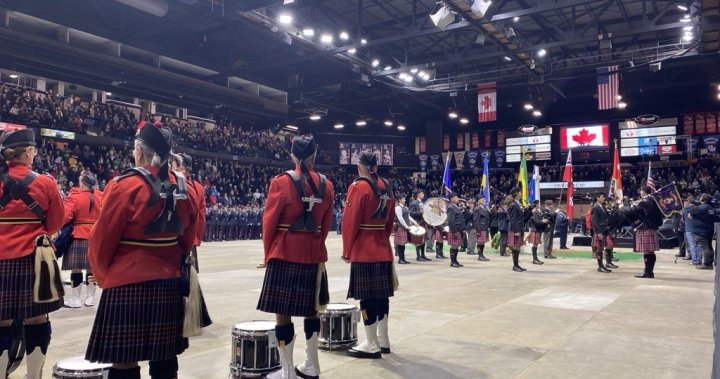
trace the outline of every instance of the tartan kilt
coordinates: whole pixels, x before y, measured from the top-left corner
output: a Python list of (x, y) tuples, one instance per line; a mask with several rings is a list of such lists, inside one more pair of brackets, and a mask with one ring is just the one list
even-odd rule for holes
[(611, 249), (615, 247), (615, 237), (612, 235), (608, 235), (606, 239), (606, 248)]
[(516, 237), (515, 232), (508, 232), (507, 238), (507, 242), (506, 246), (510, 247), (511, 249), (516, 250), (520, 249), (524, 244), (523, 233), (521, 232)]
[(377, 299), (392, 297), (394, 293), (392, 266), (393, 262), (389, 261), (387, 262), (375, 262), (371, 263), (359, 262), (352, 262), (350, 270), (350, 280), (347, 298), (353, 298), (358, 300)]
[(453, 248), (457, 248), (463, 244), (463, 233), (461, 232), (448, 232), (447, 235), (448, 244)]
[(44, 303), (35, 303), (33, 299), (35, 263), (35, 254), (30, 254), (23, 257), (14, 259), (0, 260), (0, 320), (5, 320), (24, 319), (51, 313), (61, 308), (64, 304), (62, 297), (56, 302)]
[(103, 290), (85, 356), (88, 361), (106, 363), (124, 363), (140, 361), (171, 359), (188, 348), (188, 340), (182, 337), (184, 317), (184, 299), (181, 292), (181, 278), (148, 281), (120, 286)]
[(435, 229), (433, 233), (434, 233), (434, 240), (437, 242), (443, 243), (444, 237), (443, 239), (444, 232), (443, 232), (440, 230)]
[[(316, 263), (300, 263), (284, 261), (279, 259), (271, 259), (267, 264), (263, 286), (257, 306), (258, 310), (265, 312), (292, 316), (313, 317), (329, 303), (329, 297), (327, 275), (323, 265)], [(317, 288), (319, 270), (322, 270), (320, 288)]]
[(537, 245), (541, 244), (541, 237), (542, 233), (537, 231), (530, 231), (528, 237), (528, 243), (529, 243), (533, 245)]
[(635, 252), (645, 253), (654, 252), (659, 250), (659, 242), (657, 232), (656, 230), (637, 230), (635, 236)]
[(604, 248), (608, 247), (608, 241), (611, 237), (602, 234), (594, 233), (593, 235), (591, 247), (597, 247)]
[(396, 245), (403, 246), (408, 243), (408, 230), (401, 226), (398, 226), (398, 227), (394, 234), (394, 244)]
[(70, 270), (74, 269), (87, 270), (91, 270), (88, 258), (88, 240), (84, 239), (73, 239), (73, 240), (67, 252), (62, 259), (62, 270)]
[(489, 242), (489, 235), (487, 230), (482, 230), (480, 231), (476, 231), (476, 243), (479, 245), (484, 245), (488, 240)]

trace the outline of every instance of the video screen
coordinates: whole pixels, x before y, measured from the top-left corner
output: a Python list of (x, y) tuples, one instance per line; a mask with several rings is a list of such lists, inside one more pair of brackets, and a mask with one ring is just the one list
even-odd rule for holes
[(579, 151), (586, 150), (597, 150), (609, 148), (609, 124), (597, 124), (595, 125), (589, 125), (573, 127), (562, 127), (560, 130), (560, 144), (562, 150), (566, 150), (571, 149)]
[(379, 144), (357, 143), (339, 143), (339, 164), (344, 165), (353, 165), (357, 164), (360, 153), (364, 151), (373, 152), (378, 156), (378, 165), (383, 166), (393, 166), (394, 146), (393, 144)]

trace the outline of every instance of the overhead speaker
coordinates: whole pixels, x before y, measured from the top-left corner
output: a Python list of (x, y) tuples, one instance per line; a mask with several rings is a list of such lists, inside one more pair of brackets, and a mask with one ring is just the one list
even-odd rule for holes
[(475, 0), (471, 8), (472, 13), (481, 18), (484, 17), (487, 11), (492, 3), (491, 1), (479, 0)]
[(430, 15), (430, 17), (435, 26), (441, 29), (445, 29), (449, 25), (455, 20), (455, 16), (451, 10), (446, 6), (442, 6), (434, 13)]

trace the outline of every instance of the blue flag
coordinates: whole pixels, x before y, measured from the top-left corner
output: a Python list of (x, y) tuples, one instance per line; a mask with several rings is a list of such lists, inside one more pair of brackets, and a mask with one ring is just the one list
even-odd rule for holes
[(664, 216), (669, 218), (674, 213), (679, 213), (682, 209), (682, 200), (677, 189), (675, 184), (671, 183), (654, 192), (650, 195), (656, 203)]
[(452, 182), (450, 174), (450, 160), (451, 156), (449, 152), (447, 158), (445, 162), (445, 166), (443, 178), (443, 197), (445, 198), (449, 198), (449, 195), (452, 191)]
[(485, 199), (486, 205), (490, 206), (490, 202), (489, 169), (488, 167), (489, 163), (489, 159), (486, 155), (483, 160), (483, 174), (481, 180), (480, 186), (482, 191), (483, 196)]

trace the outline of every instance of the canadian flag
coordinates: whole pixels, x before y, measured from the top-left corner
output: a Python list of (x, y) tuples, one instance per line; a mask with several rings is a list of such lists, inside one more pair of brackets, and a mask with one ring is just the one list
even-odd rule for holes
[(497, 121), (497, 113), (496, 100), (497, 96), (496, 89), (496, 83), (497, 82), (478, 84), (478, 121), (482, 122)]

